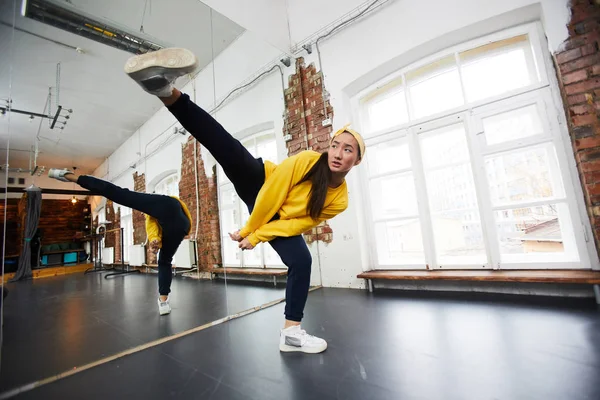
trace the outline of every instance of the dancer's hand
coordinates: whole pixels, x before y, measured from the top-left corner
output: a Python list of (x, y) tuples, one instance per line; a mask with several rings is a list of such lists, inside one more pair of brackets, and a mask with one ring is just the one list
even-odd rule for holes
[(234, 241), (239, 242), (240, 242), (244, 239), (240, 236), (239, 232), (241, 232), (238, 230), (232, 233), (229, 233), (230, 238)]
[(150, 248), (151, 252), (155, 254), (159, 251), (160, 247), (160, 243), (159, 241), (155, 239), (150, 242)]
[(241, 248), (243, 250), (250, 250), (254, 249), (254, 247), (247, 238), (244, 238), (239, 244), (239, 248)]

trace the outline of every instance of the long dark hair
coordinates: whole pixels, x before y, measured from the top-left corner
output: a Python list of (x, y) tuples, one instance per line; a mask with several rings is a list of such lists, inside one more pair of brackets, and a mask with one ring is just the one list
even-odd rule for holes
[(307, 205), (307, 211), (313, 219), (317, 219), (323, 210), (326, 197), (332, 174), (328, 164), (328, 153), (324, 152), (312, 168), (307, 173), (300, 182), (311, 181), (312, 185), (309, 201)]

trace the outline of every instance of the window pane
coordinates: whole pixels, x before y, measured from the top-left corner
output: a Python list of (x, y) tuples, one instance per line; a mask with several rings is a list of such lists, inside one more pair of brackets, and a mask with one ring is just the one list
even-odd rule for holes
[(261, 256), (261, 250), (264, 245), (260, 244), (252, 250), (246, 250), (242, 252), (245, 267), (251, 267), (249, 268), (261, 267), (263, 266)]
[(236, 204), (237, 196), (233, 186), (229, 183), (228, 185), (222, 186), (220, 190), (220, 194), (219, 201), (221, 208), (226, 207), (231, 207)]
[(429, 201), (431, 212), (439, 212), (451, 210), (463, 210), (469, 208), (475, 208), (478, 206), (474, 182), (470, 164), (463, 164), (445, 168), (426, 172), (426, 178)]
[(277, 162), (277, 150), (276, 143), (274, 135), (270, 134), (257, 138), (257, 151), (258, 157), (262, 157), (264, 161)]
[(255, 138), (253, 135), (252, 137), (245, 139), (241, 141), (242, 144), (248, 151), (253, 157), (258, 157), (258, 155), (256, 149)]
[(432, 221), (434, 233), (436, 251), (438, 263), (443, 266), (448, 264), (453, 265), (485, 264), (487, 259), (479, 213), (477, 209), (445, 212), (432, 215)]
[(532, 81), (530, 71), (535, 70), (530, 46), (527, 35), (496, 42), (460, 53), (463, 81), (468, 102), (472, 102), (530, 85)]
[[(257, 247), (252, 250), (248, 251), (248, 250), (242, 252), (242, 256), (244, 261), (244, 267), (263, 267), (261, 253), (263, 245), (259, 244)], [(242, 222), (241, 226), (245, 225), (249, 217), (249, 213), (246, 206), (243, 204), (241, 205), (242, 215)]]
[(235, 220), (235, 214), (233, 209), (228, 209), (230, 210), (225, 210), (221, 211), (220, 216), (220, 224), (223, 235), (237, 230)]
[(269, 267), (279, 267), (284, 266), (283, 262), (275, 250), (268, 244), (264, 244), (263, 249), (265, 258), (265, 262), (268, 268)]
[[(551, 162), (556, 167), (557, 161), (552, 147), (545, 146), (518, 150), (493, 157), (488, 157), (485, 162), (492, 201), (494, 205), (513, 202), (532, 201), (558, 196), (563, 197), (564, 193), (559, 175), (558, 166), (554, 172), (554, 178), (552, 174)], [(553, 178), (558, 182), (556, 188), (553, 182)]]
[(223, 259), (224, 264), (232, 266), (240, 266), (239, 252), (239, 248), (237, 247), (237, 243), (233, 241), (228, 237), (222, 237)]
[(378, 223), (375, 226), (375, 230), (377, 245), (377, 251), (378, 261), (380, 265), (400, 265), (425, 264), (425, 258), (420, 223), (418, 219)]
[(407, 105), (404, 91), (397, 91), (389, 95), (373, 101), (368, 107), (369, 119), (369, 132), (375, 132), (379, 131), (408, 122), (409, 118)]
[(413, 175), (412, 173), (404, 173), (406, 174), (388, 176), (372, 180), (370, 183), (370, 190), (372, 209), (375, 220), (376, 219), (401, 217), (404, 216), (414, 216), (418, 214), (416, 190)]
[(570, 215), (566, 204), (559, 203), (549, 205), (497, 211), (495, 215), (502, 262), (511, 263), (536, 262), (579, 261), (579, 256), (575, 246), (575, 242)]
[(369, 146), (369, 151), (367, 152), (367, 156), (369, 173), (371, 176), (391, 172), (409, 168), (411, 167), (411, 161), (408, 144), (405, 143), (404, 139), (399, 139), (371, 146)]
[(519, 109), (506, 112), (482, 119), (486, 142), (488, 145), (492, 145), (520, 139), (537, 135), (543, 134), (543, 127), (537, 106), (534, 104)]
[(424, 167), (428, 169), (460, 162), (469, 161), (469, 153), (465, 131), (463, 124), (441, 128), (419, 136)]
[(460, 106), (464, 104), (464, 100), (461, 87), (458, 69), (456, 65), (454, 56), (451, 56), (406, 74), (409, 91), (413, 108), (413, 117), (417, 119), (431, 115)]
[(487, 260), (475, 187), (464, 125), (459, 124), (446, 127), (429, 132), (420, 136), (426, 179), (428, 199), (431, 211), (437, 260), (439, 265), (460, 265), (485, 264)]

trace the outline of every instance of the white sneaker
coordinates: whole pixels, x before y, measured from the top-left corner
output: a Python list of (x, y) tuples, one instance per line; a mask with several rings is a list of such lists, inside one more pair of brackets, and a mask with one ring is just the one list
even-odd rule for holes
[(327, 342), (320, 338), (307, 334), (306, 331), (302, 330), (300, 326), (293, 326), (286, 329), (281, 330), (280, 337), (280, 351), (285, 352), (301, 352), (314, 354), (324, 352), (327, 348)]
[(168, 297), (167, 300), (163, 302), (158, 298), (159, 315), (165, 315), (170, 314), (171, 310), (170, 303), (169, 305), (169, 301)]
[(132, 57), (125, 64), (124, 71), (143, 88), (147, 92), (162, 97), (169, 97), (172, 93), (174, 82), (181, 76), (194, 72), (198, 67), (198, 60), (192, 52), (186, 49), (178, 48), (168, 48)]
[(64, 176), (69, 173), (73, 174), (73, 172), (67, 169), (55, 169), (53, 168), (49, 170), (48, 175), (51, 179), (52, 178), (65, 182), (71, 182), (64, 177)]

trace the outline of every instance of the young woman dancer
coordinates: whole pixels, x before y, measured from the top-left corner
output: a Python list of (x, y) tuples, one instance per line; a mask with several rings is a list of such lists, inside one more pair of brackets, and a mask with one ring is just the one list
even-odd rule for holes
[(146, 232), (151, 250), (155, 253), (160, 249), (158, 260), (158, 281), (159, 291), (158, 306), (160, 315), (165, 315), (170, 313), (169, 295), (172, 278), (172, 259), (184, 237), (191, 232), (191, 216), (185, 204), (177, 198), (163, 195), (133, 192), (92, 176), (84, 175), (78, 175), (66, 169), (49, 169), (49, 177), (65, 182), (75, 182), (80, 186), (119, 204), (139, 211), (146, 214)]
[(215, 120), (205, 111), (192, 102), (189, 97), (172, 86), (178, 77), (193, 72), (197, 66), (197, 59), (189, 50), (173, 48), (131, 57), (125, 65), (125, 72), (146, 91), (157, 96), (184, 127), (212, 154), (234, 186), (237, 193), (249, 210), (250, 216), (243, 229), (230, 234), (232, 240), (237, 241), (241, 249), (252, 250), (259, 242), (268, 242), (279, 255), (288, 269), (284, 328), (280, 331), (280, 350), (319, 353), (328, 348), (325, 340), (307, 334), (300, 326), (309, 289), (312, 259), (302, 234), (325, 220), (333, 218), (347, 208), (348, 198), (345, 177), (354, 166), (359, 164), (365, 152), (364, 141), (357, 132), (344, 128), (334, 134), (328, 152), (322, 154), (308, 150), (288, 158), (278, 165), (255, 158)]

